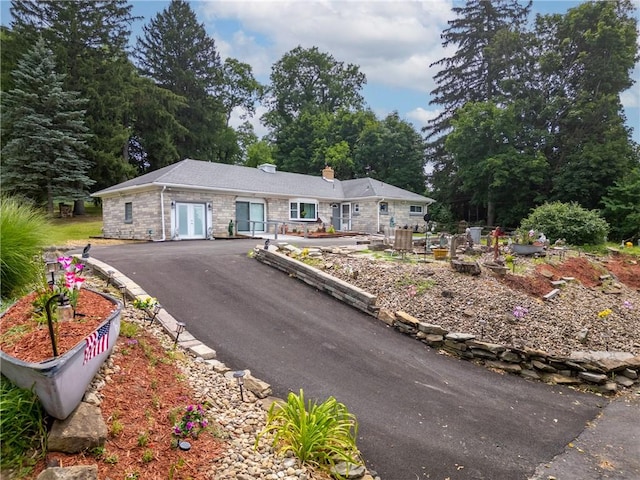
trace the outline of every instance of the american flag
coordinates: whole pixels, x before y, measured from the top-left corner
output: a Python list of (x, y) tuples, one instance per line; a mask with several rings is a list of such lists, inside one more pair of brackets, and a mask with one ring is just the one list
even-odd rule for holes
[(83, 365), (96, 356), (100, 354), (108, 348), (109, 340), (110, 320), (86, 338), (86, 344), (84, 354), (84, 360)]

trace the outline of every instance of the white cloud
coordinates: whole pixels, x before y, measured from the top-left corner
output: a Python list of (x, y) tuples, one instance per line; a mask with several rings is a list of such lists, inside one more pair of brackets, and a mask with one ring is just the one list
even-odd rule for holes
[(241, 118), (245, 111), (242, 107), (237, 107), (233, 109), (230, 117), (229, 124), (231, 127), (236, 128), (248, 121), (253, 126), (254, 132), (259, 140), (268, 133), (268, 129), (260, 123), (260, 119), (263, 114), (266, 113), (266, 109), (262, 106), (257, 106), (255, 115), (253, 117)]
[(406, 118), (416, 125), (416, 127), (420, 129), (428, 124), (429, 121), (437, 117), (441, 112), (441, 110), (426, 110), (420, 107), (417, 108), (406, 113)]
[[(451, 14), (450, 0), (408, 1), (271, 1), (233, 1), (206, 2), (200, 5), (207, 26), (211, 28), (219, 45), (224, 41), (223, 55), (232, 56), (252, 65), (256, 76), (268, 79), (272, 65), (287, 52), (300, 45), (304, 48), (315, 46), (321, 51), (331, 54), (336, 60), (358, 65), (369, 82), (427, 92), (431, 90), (433, 73), (429, 67), (430, 63), (443, 57), (440, 34)], [(216, 24), (223, 20), (233, 20), (238, 24), (232, 38), (221, 38), (215, 34)]]

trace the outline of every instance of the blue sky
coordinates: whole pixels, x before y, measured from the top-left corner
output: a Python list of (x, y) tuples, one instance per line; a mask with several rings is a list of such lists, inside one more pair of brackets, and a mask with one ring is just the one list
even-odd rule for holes
[[(363, 1), (341, 0), (210, 0), (189, 2), (210, 36), (215, 39), (218, 50), (223, 58), (231, 56), (251, 65), (257, 79), (264, 84), (268, 83), (271, 66), (287, 52), (299, 45), (306, 49), (315, 46), (321, 51), (329, 53), (338, 61), (356, 64), (368, 79), (363, 93), (368, 106), (381, 118), (394, 111), (419, 129), (439, 113), (436, 106), (429, 106), (430, 92), (435, 87), (433, 77), (436, 71), (428, 66), (433, 62), (454, 53), (453, 48), (443, 49), (440, 34), (453, 17), (451, 0), (371, 0)], [(640, 144), (640, 66), (636, 66), (634, 74), (637, 84), (622, 94), (628, 125), (634, 129), (633, 139)], [(140, 34), (142, 25), (169, 5), (169, 0), (131, 1), (134, 15), (145, 17), (133, 27), (134, 36)], [(562, 13), (583, 2), (564, 0), (535, 0), (532, 7), (535, 13)], [(1, 0), (2, 24), (9, 24), (9, 0)], [(259, 107), (255, 118), (251, 120), (259, 137), (266, 132), (257, 119), (265, 111)], [(232, 125), (240, 124), (239, 112), (233, 112)]]

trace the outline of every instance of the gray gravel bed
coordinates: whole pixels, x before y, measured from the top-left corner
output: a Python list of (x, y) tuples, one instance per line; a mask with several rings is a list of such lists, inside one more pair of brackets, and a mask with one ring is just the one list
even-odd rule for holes
[[(493, 273), (483, 270), (479, 277), (454, 272), (447, 262), (417, 262), (408, 260), (384, 261), (359, 254), (344, 255), (324, 253), (320, 269), (378, 296), (377, 306), (394, 311), (403, 311), (425, 322), (439, 325), (451, 331), (474, 334), (486, 341), (519, 347), (526, 346), (559, 355), (568, 355), (571, 351), (600, 350), (623, 351), (640, 356), (640, 292), (619, 284), (616, 294), (606, 294), (599, 287), (589, 288), (575, 281), (560, 287), (560, 294), (547, 301), (510, 288), (499, 281)], [(513, 314), (516, 307), (523, 307), (527, 311), (520, 319)], [(586, 342), (580, 343), (579, 333), (588, 329)], [(608, 308), (613, 312), (603, 319), (597, 314)], [(555, 288), (550, 284), (549, 291)]]

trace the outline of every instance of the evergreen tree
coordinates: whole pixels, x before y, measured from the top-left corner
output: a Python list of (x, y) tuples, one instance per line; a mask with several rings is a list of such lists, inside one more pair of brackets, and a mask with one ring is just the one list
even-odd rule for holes
[(138, 37), (135, 58), (141, 74), (151, 79), (158, 85), (184, 98), (186, 107), (180, 109), (177, 116), (179, 123), (187, 129), (185, 135), (177, 139), (177, 149), (181, 158), (189, 157), (205, 160), (222, 160), (219, 153), (228, 151), (225, 142), (229, 140), (221, 138), (225, 133), (225, 121), (226, 115), (222, 103), (211, 95), (220, 84), (222, 76), (220, 57), (216, 50), (214, 40), (207, 35), (203, 25), (198, 23), (196, 16), (188, 3), (183, 0), (172, 0), (169, 6), (150, 20), (148, 25), (143, 26), (143, 37)]
[(56, 73), (53, 52), (46, 48), (44, 40), (40, 39), (28, 53), (21, 59), (13, 72), (14, 88), (3, 95), (3, 120), (12, 122), (12, 135), (2, 151), (2, 178), (3, 190), (30, 198), (39, 204), (46, 203), (48, 211), (52, 215), (55, 198), (85, 199), (88, 193), (88, 187), (94, 182), (86, 175), (90, 165), (84, 156), (88, 136), (82, 108), (87, 102), (76, 92), (63, 90), (64, 75)]
[(177, 147), (177, 139), (184, 136), (189, 132), (177, 121), (176, 115), (180, 108), (185, 107), (184, 97), (179, 96), (166, 89), (158, 87), (149, 79), (139, 77), (135, 79), (134, 88), (138, 93), (133, 99), (133, 110), (131, 135), (129, 142), (127, 155), (129, 163), (134, 164), (139, 175), (150, 172), (179, 161), (180, 157)]
[(131, 80), (135, 72), (126, 55), (126, 48), (130, 33), (130, 24), (136, 18), (131, 15), (131, 7), (126, 0), (73, 0), (53, 1), (11, 0), (12, 29), (24, 44), (31, 45), (40, 35), (56, 56), (60, 73), (66, 74), (64, 82), (67, 90), (77, 91), (88, 100), (86, 121), (94, 136), (90, 139), (87, 154), (95, 189), (105, 188), (133, 176), (135, 171), (127, 161), (126, 154), (128, 146), (132, 99), (136, 92), (131, 89)]
[(438, 60), (430, 66), (443, 67), (434, 77), (437, 87), (430, 93), (434, 96), (430, 103), (442, 106), (442, 113), (430, 123), (427, 130), (431, 138), (447, 131), (450, 121), (458, 108), (469, 102), (489, 101), (508, 94), (504, 86), (507, 79), (516, 77), (520, 72), (512, 70), (521, 62), (515, 59), (522, 53), (512, 49), (526, 21), (531, 7), (531, 0), (525, 6), (516, 0), (474, 0), (466, 2), (464, 6), (451, 8), (458, 17), (448, 22), (449, 26), (442, 34), (444, 48), (456, 44), (458, 48), (453, 56)]

